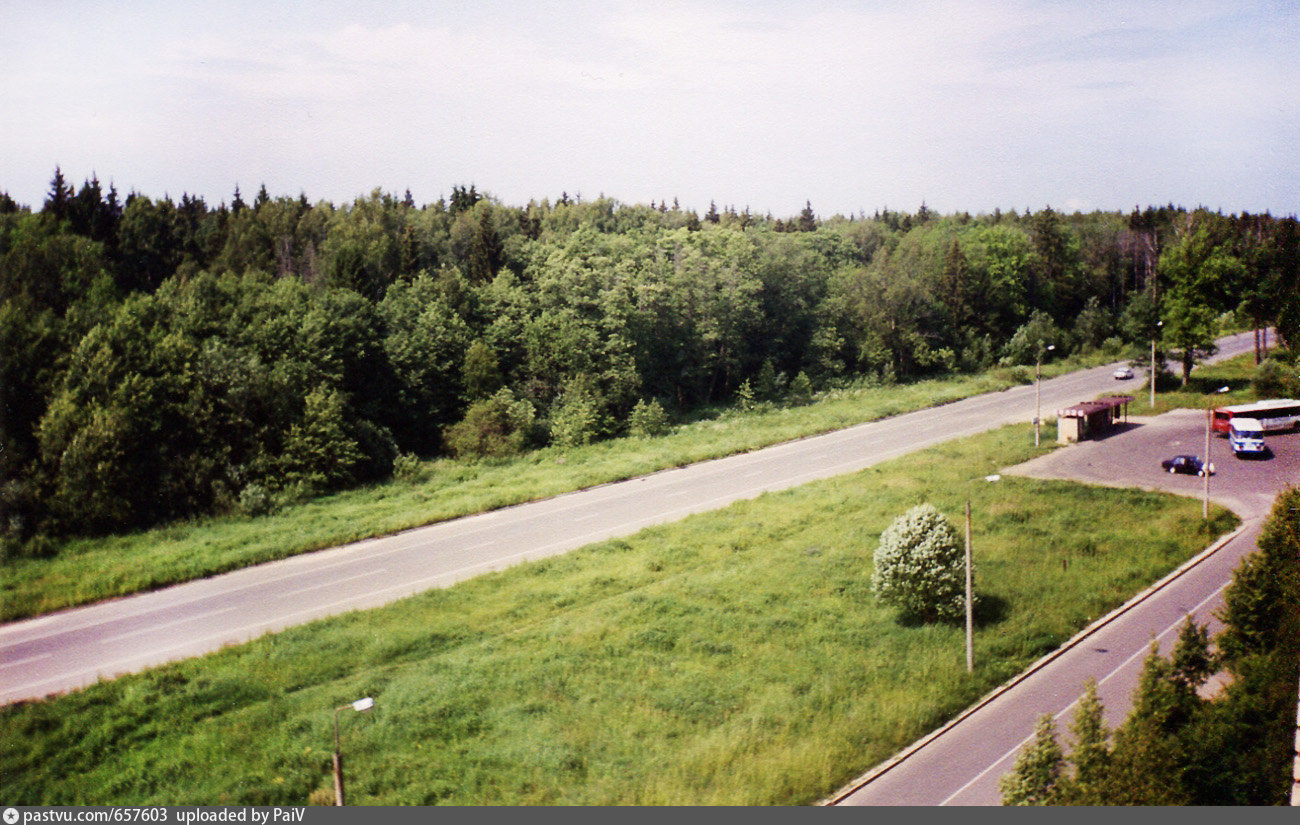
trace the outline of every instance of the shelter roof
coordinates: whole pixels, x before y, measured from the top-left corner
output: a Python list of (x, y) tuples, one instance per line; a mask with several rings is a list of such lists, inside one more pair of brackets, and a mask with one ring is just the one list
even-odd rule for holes
[(1097, 400), (1080, 402), (1070, 407), (1064, 408), (1057, 411), (1058, 418), (1081, 418), (1086, 417), (1133, 402), (1135, 398), (1131, 396), (1109, 396)]

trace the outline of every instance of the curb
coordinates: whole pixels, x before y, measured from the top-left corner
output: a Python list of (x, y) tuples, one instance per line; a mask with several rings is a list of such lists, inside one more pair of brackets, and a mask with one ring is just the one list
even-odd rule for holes
[(830, 796), (818, 802), (816, 806), (834, 806), (903, 762), (933, 741), (1082, 642), (1091, 635), (1140, 604), (1181, 576), (1203, 562), (1244, 532), (1250, 524), (1243, 522), (1238, 528), (1222, 537), (1205, 549), (1109, 613), (1091, 623), (1057, 648), (1039, 659), (1007, 682), (997, 687), (942, 726), (929, 733), (886, 761), (866, 772)]

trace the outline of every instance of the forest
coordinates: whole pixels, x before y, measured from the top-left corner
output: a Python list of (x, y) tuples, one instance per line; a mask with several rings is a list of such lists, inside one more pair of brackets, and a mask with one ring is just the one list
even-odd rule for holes
[(1096, 350), (1139, 360), (1153, 338), (1182, 379), (1211, 348), (1224, 318), (1246, 329), (1275, 329), (1276, 338), (1258, 360), (1293, 359), (1300, 336), (1300, 234), (1296, 219), (1164, 206), (1121, 212), (1064, 213), (1052, 210), (941, 215), (930, 210), (819, 217), (809, 203), (799, 215), (781, 218), (712, 205), (704, 216), (673, 203), (635, 204), (567, 195), (512, 207), (462, 184), (432, 204), (378, 190), (344, 205), (259, 191), (249, 204), (236, 188), (230, 204), (119, 193), (93, 178), (76, 187), (58, 169), (38, 210), (0, 193), (0, 533), (8, 558), (56, 553), (58, 536), (116, 533), (203, 515), (264, 512), (286, 501), (383, 479), (412, 457), (491, 458), (546, 444), (569, 446), (627, 434), (654, 435), (674, 419), (715, 405), (796, 396), (850, 384), (886, 384)]

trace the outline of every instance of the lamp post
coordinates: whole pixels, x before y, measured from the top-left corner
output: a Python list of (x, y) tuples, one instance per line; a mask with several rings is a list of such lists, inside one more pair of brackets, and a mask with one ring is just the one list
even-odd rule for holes
[[(1203, 520), (1208, 524), (1210, 476), (1213, 466), (1210, 457), (1211, 434), (1213, 413), (1214, 399), (1211, 398), (1206, 410), (1205, 449), (1205, 460), (1204, 467)], [(1217, 390), (1215, 394), (1223, 394), (1232, 390), (1228, 385)]]
[(1203, 520), (1208, 524), (1209, 496), (1209, 483), (1212, 466), (1210, 459), (1210, 439), (1212, 416), (1212, 409), (1207, 406), (1206, 415), (1205, 442), (1205, 463), (1203, 469), (1204, 488), (1203, 503)]
[(344, 788), (338, 719), (339, 712), (350, 708), (358, 712), (367, 711), (374, 707), (374, 699), (370, 697), (366, 697), (339, 707), (334, 710), (334, 742), (333, 765), (335, 796), (335, 806), (345, 806)]
[[(972, 528), (971, 509), (971, 502), (968, 489), (965, 511), (965, 597), (966, 641), (966, 661), (968, 673), (973, 672), (974, 659), (973, 654), (973, 571), (971, 537)], [(992, 483), (1000, 480), (1000, 474), (994, 474), (983, 477), (985, 481)]]
[(1041, 368), (1042, 358), (1045, 351), (1052, 351), (1055, 349), (1054, 345), (1048, 345), (1045, 349), (1040, 346), (1036, 366), (1036, 414), (1034, 419), (1035, 431), (1035, 446), (1040, 446), (1041, 408)]

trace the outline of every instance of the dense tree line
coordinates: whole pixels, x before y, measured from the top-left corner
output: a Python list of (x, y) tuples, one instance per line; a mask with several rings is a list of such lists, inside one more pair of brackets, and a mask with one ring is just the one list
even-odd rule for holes
[(849, 381), (890, 382), (999, 364), (1031, 363), (1048, 342), (1059, 353), (1149, 340), (1158, 328), (1175, 359), (1204, 352), (1216, 318), (1229, 311), (1300, 341), (1300, 237), (1295, 220), (1166, 207), (1124, 214), (1038, 212), (940, 216), (929, 209), (818, 219), (811, 205), (789, 220), (712, 205), (703, 218), (675, 203), (627, 204), (563, 196), (514, 208), (462, 185), (431, 205), (377, 191), (343, 206), (258, 191), (249, 204), (237, 189), (230, 204), (119, 193), (93, 178), (74, 188), (57, 170), (43, 206), (35, 211), (0, 193), (0, 388), (3, 398), (0, 504), (6, 549), (51, 547), (32, 536), (110, 532), (203, 513), (263, 509), (289, 497), (384, 478), (399, 455), (497, 455), (547, 443), (573, 445), (628, 432), (661, 430), (665, 418), (707, 405), (799, 394)]
[[(1300, 679), (1300, 487), (1280, 494), (1258, 540), (1258, 551), (1241, 562), (1225, 594), (1219, 615), (1225, 625), (1212, 647), (1207, 629), (1187, 619), (1168, 658), (1161, 657), (1153, 643), (1134, 695), (1132, 711), (1112, 736), (1106, 729), (1095, 683), (1090, 682), (1070, 728), (1074, 739), (1068, 755), (1059, 743), (1050, 715), (1040, 719), (1033, 742), (1018, 756), (1014, 770), (1001, 781), (1005, 803), (1026, 805), (1287, 805), (1291, 794), (1297, 683)], [(1232, 677), (1221, 694), (1207, 698), (1199, 690), (1220, 668)]]

